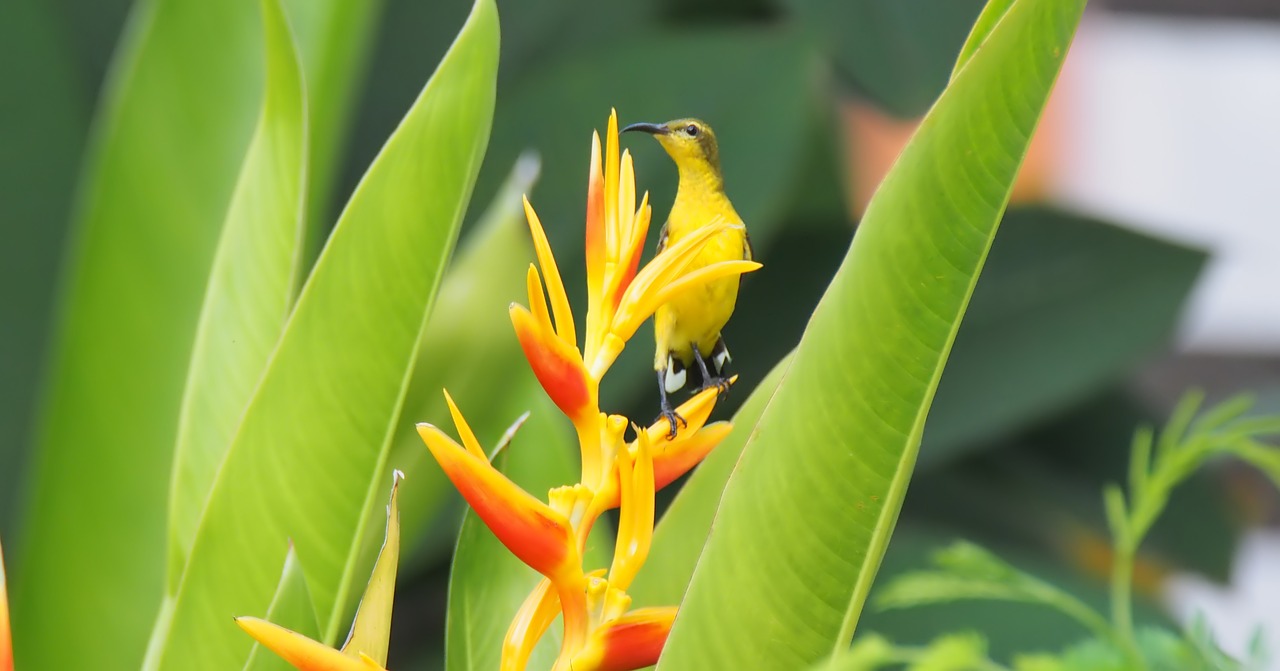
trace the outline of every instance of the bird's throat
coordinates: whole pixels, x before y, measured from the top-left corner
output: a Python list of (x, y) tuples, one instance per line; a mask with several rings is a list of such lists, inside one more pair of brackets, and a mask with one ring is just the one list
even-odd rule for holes
[(701, 219), (706, 215), (717, 212), (732, 212), (732, 206), (724, 192), (723, 179), (719, 172), (705, 165), (682, 167), (679, 172), (679, 183), (672, 209), (672, 223), (686, 230), (703, 225), (708, 221), (693, 221), (688, 219)]

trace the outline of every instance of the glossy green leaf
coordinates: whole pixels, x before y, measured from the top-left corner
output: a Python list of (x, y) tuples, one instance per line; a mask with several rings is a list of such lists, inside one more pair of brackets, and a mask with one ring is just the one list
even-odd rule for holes
[(295, 295), (302, 230), (307, 157), (306, 112), (302, 73), (287, 20), (276, 0), (261, 2), (266, 36), (266, 94), (258, 123), (236, 187), (218, 245), (199, 322), (179, 420), (170, 493), (170, 540), (169, 593), (175, 592), (212, 483), (264, 367), (279, 338)]
[(309, 262), (317, 254), (332, 221), (331, 210), (341, 204), (334, 186), (353, 109), (363, 88), (360, 76), (366, 71), (372, 42), (386, 0), (282, 0), (296, 36), (307, 84), (309, 135), (309, 187), (307, 193), (307, 224), (303, 245), (303, 258)]
[(138, 666), (164, 585), (168, 481), (180, 399), (190, 357), (192, 339), (214, 249), (260, 103), (262, 45), (257, 3), (150, 0), (137, 3), (111, 69), (79, 191), (62, 285), (60, 317), (36, 443), (22, 547), (23, 579), (15, 593), (15, 636), (26, 667), (50, 669), (118, 669)]
[[(319, 629), (306, 580), (295, 550), (291, 547), (286, 557), (283, 572), (275, 593), (266, 612), (265, 619), (275, 624), (285, 627), (308, 637), (315, 638), (319, 636)], [(294, 667), (272, 652), (255, 643), (249, 657), (244, 666), (245, 671), (291, 671)]]
[(814, 314), (785, 377), (763, 413), (724, 492), (710, 537), (705, 545), (659, 666), (664, 671), (700, 668), (797, 668), (816, 662), (848, 644), (894, 526), (911, 475), (930, 402), (1026, 149), (1083, 9), (1083, 1), (1020, 0), (1007, 13), (929, 113), (872, 200), (844, 263)]
[(995, 25), (1000, 21), (1011, 6), (1014, 0), (998, 0), (987, 2), (978, 16), (966, 40), (962, 46), (951, 74), (951, 79), (955, 78), (958, 73), (968, 62), (973, 55), (982, 45), (990, 34)]
[(362, 598), (347, 639), (341, 649), (349, 657), (359, 659), (364, 654), (384, 668), (387, 664), (390, 629), (400, 555), (400, 513), (398, 503), (398, 496), (403, 475), (396, 471), (387, 507), (384, 540)]
[(257, 615), (268, 604), (283, 551), (271, 551), (284, 539), (292, 539), (308, 579), (324, 641), (332, 644), (344, 627), (346, 596), (365, 583), (355, 561), (370, 508), (379, 504), (379, 476), (429, 308), (454, 240), (486, 142), (494, 99), (498, 35), (497, 12), (491, 0), (478, 0), (459, 37), (357, 188), (300, 295), (277, 348), (252, 399), (212, 489), (177, 596), (172, 622), (159, 648), (159, 668), (218, 669), (242, 665), (251, 643), (227, 626), (227, 614)]
[[(523, 601), (539, 582), (542, 577), (513, 556), (469, 509), (463, 522), (453, 560), (446, 627), (446, 670), (457, 671), (499, 668), (503, 640), (508, 627)], [(549, 489), (576, 482), (580, 473), (577, 445), (571, 428), (549, 400), (543, 396), (531, 410), (529, 418), (515, 434), (511, 444), (494, 455), (494, 465), (527, 491), (544, 500)], [(557, 621), (549, 630), (530, 661), (529, 669), (549, 669), (557, 655), (562, 637), (561, 625)], [(583, 561), (589, 569), (607, 566), (612, 548), (608, 543), (596, 542), (594, 535)], [(468, 414), (468, 405), (458, 398), (463, 414)]]
[[(403, 419), (395, 434), (387, 467), (402, 470), (414, 485), (401, 494), (407, 554), (411, 554), (431, 527), (440, 525), (440, 511), (452, 499), (452, 487), (429, 454), (413, 425), (421, 421), (448, 427), (452, 421), (440, 389), (448, 389), (458, 401), (485, 399), (469, 404), (468, 423), (486, 445), (499, 438), (515, 417), (528, 410), (531, 397), (543, 394), (531, 372), (511, 326), (507, 308), (514, 301), (527, 302), (526, 275), (534, 256), (520, 197), (531, 189), (538, 173), (538, 160), (530, 154), (517, 161), (507, 182), (463, 240), (446, 273), (425, 332), (404, 403)], [(431, 554), (445, 552), (443, 547), (424, 549)], [(456, 538), (456, 517), (448, 545)]]

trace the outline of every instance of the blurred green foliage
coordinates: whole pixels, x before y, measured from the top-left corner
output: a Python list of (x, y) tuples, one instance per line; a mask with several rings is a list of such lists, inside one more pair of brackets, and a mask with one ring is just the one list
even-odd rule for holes
[[(545, 161), (535, 201), (558, 255), (580, 259), (587, 137), (610, 105), (623, 110), (625, 122), (698, 115), (718, 128), (729, 192), (749, 225), (765, 268), (747, 280), (737, 315), (727, 331), (743, 380), (736, 404), (795, 343), (855, 231), (839, 186), (846, 181), (834, 106), (848, 95), (865, 99), (900, 117), (922, 113), (941, 90), (969, 26), (982, 6), (977, 0), (780, 0), (612, 3), (504, 0), (496, 119), (464, 238), (486, 203), (495, 198), (517, 155), (535, 148)], [(1105, 529), (1101, 506), (1080, 506), (1103, 481), (1120, 477), (1127, 428), (1148, 416), (1116, 387), (1165, 344), (1204, 254), (1047, 206), (1009, 212), (959, 334), (924, 436), (918, 481), (904, 511), (904, 528), (925, 534), (996, 539), (1046, 571), (1089, 584), (1067, 560), (1071, 553), (1029, 520), (1032, 514), (1071, 515), (1070, 522)], [(19, 520), (35, 443), (32, 429), (46, 385), (56, 291), (71, 284), (57, 261), (85, 241), (65, 239), (76, 201), (75, 183), (88, 171), (84, 150), (112, 56), (125, 32), (128, 2), (11, 0), (0, 4), (0, 81), (8, 92), (0, 116), (0, 351), (0, 528), (14, 557), (25, 555)], [(334, 2), (333, 19), (305, 24), (306, 2), (283, 3), (295, 23), (307, 76), (330, 83), (309, 92), (330, 115), (312, 131), (322, 185), (311, 193), (311, 252), (454, 38), (471, 5), (467, 0), (357, 2)], [(1177, 499), (1151, 541), (1167, 563), (1222, 574), (1232, 541), (1221, 506), (1179, 508)], [(398, 628), (428, 633), (400, 645), (439, 649), (444, 578), (440, 552), (424, 552), (418, 575), (403, 580), (416, 591), (399, 600)], [(604, 398), (632, 417), (647, 418), (657, 408), (643, 335), (620, 362)], [(992, 650), (1025, 635), (1049, 649), (1074, 637), (983, 606), (956, 605), (956, 619), (984, 616)], [(651, 142), (630, 145), (660, 221), (674, 192), (675, 172)], [(250, 75), (223, 81), (235, 97), (226, 135), (245, 143), (261, 86)], [(923, 642), (940, 630), (927, 617), (897, 621), (891, 633), (896, 641)], [(423, 523), (454, 529), (458, 512), (441, 497), (418, 507)], [(482, 438), (498, 436), (513, 418), (496, 411), (475, 426)], [(886, 575), (917, 547), (909, 532), (891, 545)], [(315, 58), (307, 45), (336, 33), (335, 63)], [(126, 437), (106, 448), (105, 461), (127, 465), (131, 456)], [(242, 150), (206, 136), (222, 163), (235, 164)], [(174, 375), (185, 372), (184, 344), (165, 341)], [(1221, 501), (1220, 484), (1208, 475), (1195, 482), (1208, 500)], [(568, 287), (581, 291), (580, 263), (563, 262)], [(239, 65), (257, 63), (256, 49), (236, 42)], [(221, 222), (223, 198), (210, 197), (205, 219)], [(491, 316), (451, 315), (457, 324), (492, 323)], [(123, 619), (149, 622), (153, 611), (122, 615)], [(143, 7), (182, 4), (176, 0), (143, 0)], [(169, 440), (173, 428), (162, 424), (151, 430)], [(24, 583), (24, 566), (12, 570), (15, 586)], [(193, 269), (190, 292), (198, 293), (201, 275)], [(235, 170), (218, 169), (226, 188)], [(173, 287), (149, 287), (163, 296)]]

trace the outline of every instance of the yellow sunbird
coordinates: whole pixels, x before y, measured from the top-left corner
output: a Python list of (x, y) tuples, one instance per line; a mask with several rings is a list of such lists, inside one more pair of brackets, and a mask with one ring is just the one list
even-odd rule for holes
[[(726, 222), (732, 226), (708, 239), (689, 267), (690, 271), (718, 262), (737, 259), (752, 260), (753, 254), (745, 226), (725, 193), (715, 136), (709, 125), (698, 119), (684, 118), (662, 124), (636, 123), (623, 128), (621, 132), (638, 131), (652, 134), (674, 161), (680, 174), (677, 193), (668, 218), (661, 230), (657, 251), (660, 255), (668, 243), (673, 244), (704, 226)], [(721, 331), (734, 311), (741, 278), (732, 276), (709, 282), (660, 307), (655, 314), (655, 368), (660, 392), (662, 416), (668, 419), (672, 437), (684, 419), (674, 412), (667, 396), (687, 385), (687, 371), (695, 361), (703, 382), (699, 390), (714, 386), (726, 391), (729, 381), (722, 373), (730, 358)], [(715, 376), (710, 372), (708, 361), (714, 366)]]

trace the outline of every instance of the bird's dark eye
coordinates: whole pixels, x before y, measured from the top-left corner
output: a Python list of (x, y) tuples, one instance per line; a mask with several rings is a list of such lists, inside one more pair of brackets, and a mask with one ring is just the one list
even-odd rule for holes
[(697, 126), (692, 123), (685, 128), (685, 132), (688, 136), (693, 137), (697, 137), (699, 130)]

